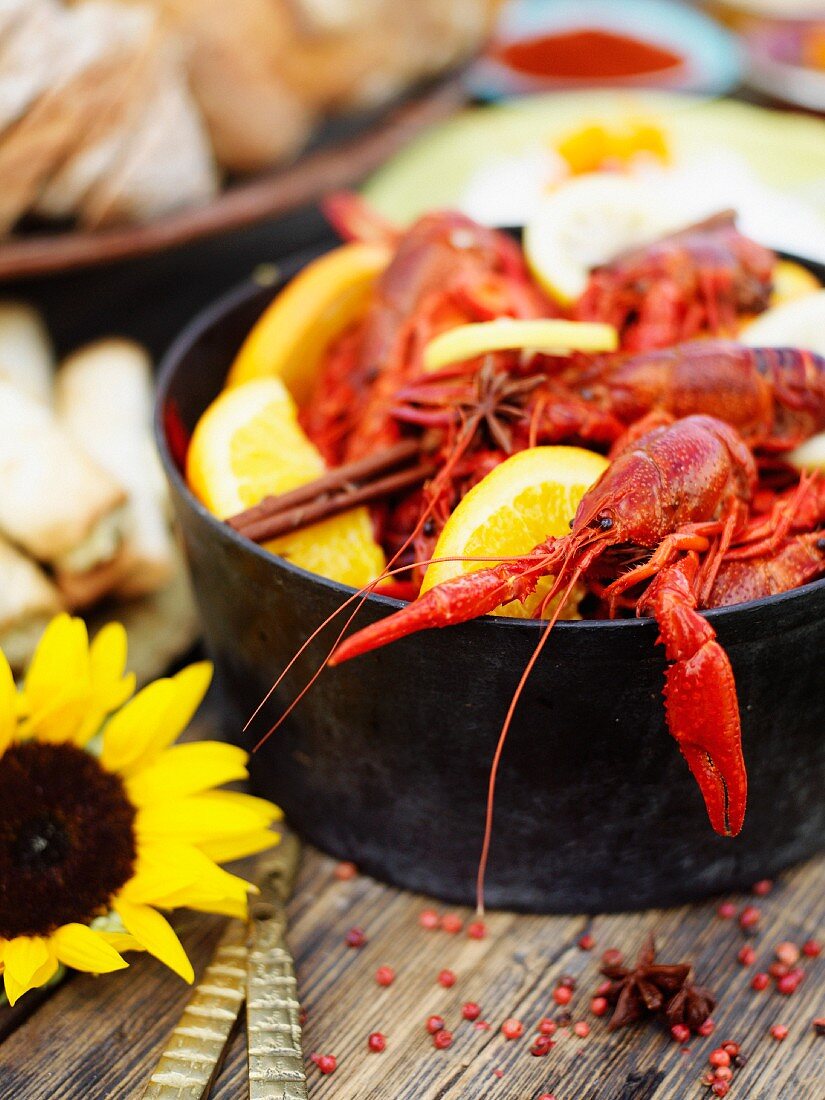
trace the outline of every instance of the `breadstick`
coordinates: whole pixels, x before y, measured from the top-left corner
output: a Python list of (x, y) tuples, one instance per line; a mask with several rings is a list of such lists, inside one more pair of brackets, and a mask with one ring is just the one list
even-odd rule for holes
[(172, 540), (165, 513), (165, 489), (151, 437), (152, 387), (150, 362), (147, 353), (135, 343), (120, 339), (102, 340), (77, 351), (59, 369), (56, 384), (56, 406), (59, 419), (75, 440), (129, 492), (130, 506), (122, 566), (122, 576), (115, 587), (121, 594), (133, 596), (155, 591), (169, 581), (174, 568)]

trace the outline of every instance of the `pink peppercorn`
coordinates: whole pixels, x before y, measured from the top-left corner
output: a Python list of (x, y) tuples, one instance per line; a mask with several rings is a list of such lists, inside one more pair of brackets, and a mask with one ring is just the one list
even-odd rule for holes
[(790, 967), (794, 966), (800, 958), (800, 949), (793, 943), (789, 941), (784, 941), (776, 945), (774, 952), (778, 961)]
[(714, 1067), (729, 1066), (730, 1064), (730, 1057), (729, 1053), (720, 1047), (711, 1052), (708, 1058), (709, 1064)]
[(438, 983), (445, 988), (450, 988), (456, 983), (456, 975), (451, 969), (442, 969), (438, 975)]
[(736, 915), (736, 905), (732, 902), (729, 901), (720, 903), (717, 909), (717, 915), (722, 919), (733, 919)]
[(609, 1004), (607, 1000), (604, 996), (597, 996), (592, 999), (590, 1003), (590, 1009), (594, 1016), (600, 1017), (605, 1016), (609, 1008)]
[(595, 939), (591, 933), (584, 933), (578, 940), (578, 947), (583, 951), (591, 951), (595, 946)]
[(544, 1093), (537, 1097), (537, 1100), (556, 1100), (555, 1094)]
[(738, 1043), (731, 1041), (725, 1041), (720, 1044), (721, 1049), (725, 1051), (733, 1058), (740, 1053), (740, 1047)]
[(501, 1031), (507, 1040), (514, 1040), (520, 1038), (524, 1032), (524, 1025), (518, 1020), (514, 1018), (507, 1018), (501, 1026)]
[(419, 915), (419, 924), (424, 928), (428, 930), (433, 930), (439, 927), (440, 919), (435, 910), (429, 908), (421, 911)]
[(726, 1096), (730, 1087), (727, 1081), (717, 1080), (711, 1085), (711, 1090), (714, 1095), (722, 1097)]
[(696, 1028), (696, 1032), (701, 1036), (706, 1037), (713, 1033), (715, 1029), (715, 1023), (711, 1018), (707, 1018), (700, 1026)]
[(761, 918), (761, 912), (756, 906), (745, 906), (739, 914), (739, 924), (744, 929), (750, 929), (756, 926), (759, 922)]
[(578, 1021), (573, 1026), (573, 1030), (576, 1035), (581, 1038), (586, 1038), (590, 1032), (590, 1025), (585, 1021)]
[(783, 976), (777, 980), (776, 987), (778, 992), (783, 995), (788, 996), (793, 994), (801, 983), (803, 979), (804, 975), (796, 971), (793, 971), (788, 974)]
[(753, 977), (750, 984), (752, 989), (756, 991), (763, 991), (769, 984), (770, 979), (769, 974), (762, 972), (758, 972)]
[(729, 1081), (733, 1078), (733, 1071), (730, 1067), (720, 1066), (714, 1071), (714, 1077), (716, 1080)]
[(544, 1018), (539, 1023), (537, 1029), (540, 1034), (548, 1037), (554, 1035), (557, 1029), (557, 1022), (549, 1018)]
[(537, 1040), (530, 1046), (530, 1054), (535, 1057), (542, 1057), (547, 1056), (552, 1048), (556, 1044), (551, 1040), (547, 1040), (544, 1042)]
[(756, 956), (755, 950), (750, 945), (744, 945), (739, 951), (737, 955), (738, 962), (745, 967), (750, 966), (755, 962)]
[(825, 1017), (817, 1017), (812, 1022), (812, 1026), (816, 1035), (821, 1037), (825, 1035)]
[(442, 931), (452, 934), (457, 934), (463, 929), (463, 920), (457, 914), (447, 913), (441, 919), (440, 924)]
[(375, 975), (375, 980), (378, 985), (383, 987), (387, 987), (392, 984), (396, 976), (394, 969), (389, 966), (384, 965), (377, 968)]
[(470, 923), (467, 928), (467, 934), (469, 938), (480, 940), (485, 938), (487, 934), (487, 929), (484, 921), (478, 920)]
[(609, 948), (602, 953), (602, 965), (606, 967), (615, 966), (621, 966), (623, 962), (623, 956), (622, 952), (615, 948)]
[(597, 996), (604, 996), (609, 993), (612, 987), (612, 982), (609, 980), (605, 980), (599, 984), (595, 992)]
[(480, 1006), (474, 1002), (466, 1002), (462, 1008), (462, 1014), (463, 1018), (469, 1021), (474, 1021), (479, 1018), (481, 1011)]
[(379, 1032), (374, 1032), (369, 1035), (368, 1040), (368, 1046), (371, 1051), (376, 1052), (383, 1052), (386, 1047), (386, 1040), (384, 1035)]
[(768, 971), (771, 977), (777, 980), (785, 976), (789, 973), (790, 968), (783, 963), (775, 962), (769, 965)]
[(358, 949), (364, 946), (367, 941), (366, 933), (359, 927), (352, 927), (347, 933), (345, 939), (346, 945), (352, 948)]
[(352, 861), (343, 861), (338, 863), (334, 871), (335, 878), (341, 881), (345, 881), (350, 880), (357, 876), (358, 872), (357, 867)]
[(821, 954), (822, 946), (820, 942), (814, 939), (808, 939), (802, 946), (802, 951), (805, 956), (813, 958), (813, 957), (817, 957)]
[(774, 884), (772, 880), (764, 879), (755, 883), (751, 888), (751, 892), (757, 896), (763, 897), (770, 893)]
[(442, 1050), (447, 1048), (452, 1045), (453, 1040), (453, 1036), (451, 1032), (445, 1029), (441, 1029), (433, 1035), (433, 1042), (435, 1047)]
[(777, 1041), (783, 1041), (787, 1036), (789, 1032), (788, 1028), (786, 1026), (779, 1024), (775, 1024), (770, 1027), (770, 1035)]
[(326, 1075), (334, 1072), (337, 1067), (337, 1060), (335, 1056), (330, 1054), (325, 1055), (313, 1054), (311, 1058), (318, 1068), (321, 1073)]
[(553, 992), (553, 999), (555, 1003), (562, 1006), (568, 1004), (572, 1000), (573, 992), (568, 986), (557, 986)]
[(690, 1030), (686, 1025), (680, 1024), (671, 1026), (670, 1033), (675, 1042), (682, 1043), (687, 1042), (691, 1034)]
[(425, 1024), (426, 1030), (431, 1034), (435, 1034), (444, 1029), (445, 1023), (442, 1017), (435, 1015), (431, 1015), (427, 1020)]

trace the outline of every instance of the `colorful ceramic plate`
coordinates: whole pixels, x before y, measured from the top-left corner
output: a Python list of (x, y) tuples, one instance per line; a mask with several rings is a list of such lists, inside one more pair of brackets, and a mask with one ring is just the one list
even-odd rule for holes
[[(712, 19), (681, 3), (662, 0), (590, 0), (585, 5), (579, 0), (515, 0), (504, 6), (496, 32), (496, 42), (501, 45), (520, 40), (584, 27), (602, 29), (638, 38), (684, 57), (684, 64), (646, 76), (597, 81), (602, 84), (640, 85), (720, 95), (738, 84), (741, 70), (740, 52), (735, 38)], [(488, 55), (469, 70), (467, 81), (471, 92), (479, 98), (490, 100), (553, 88), (569, 88), (595, 84), (593, 80), (529, 77), (515, 71)]]
[(434, 206), (457, 206), (484, 220), (501, 224), (522, 224), (541, 195), (542, 174), (559, 139), (591, 121), (620, 125), (628, 119), (643, 117), (656, 122), (665, 132), (674, 165), (683, 172), (684, 191), (703, 191), (708, 203), (739, 208), (744, 230), (774, 247), (814, 258), (825, 256), (825, 121), (767, 110), (744, 104), (644, 91), (595, 91), (529, 97), (503, 104), (467, 110), (418, 139), (377, 173), (366, 186), (366, 196), (384, 215), (403, 222)]

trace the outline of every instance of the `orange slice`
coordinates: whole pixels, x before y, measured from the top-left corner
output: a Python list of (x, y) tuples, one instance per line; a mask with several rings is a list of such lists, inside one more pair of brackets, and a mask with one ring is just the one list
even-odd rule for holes
[[(326, 470), (321, 456), (298, 424), (296, 403), (280, 380), (265, 377), (224, 391), (208, 408), (196, 426), (187, 458), (187, 477), (193, 492), (212, 513), (224, 519), (257, 503), (265, 496), (281, 494), (320, 476)], [(384, 554), (374, 538), (368, 509), (358, 508), (267, 543), (266, 549), (308, 570), (359, 588), (379, 576), (385, 565)]]
[[(549, 536), (561, 536), (569, 532), (569, 524), (583, 495), (605, 470), (609, 462), (602, 456), (582, 448), (563, 446), (541, 446), (518, 452), (495, 468), (465, 495), (450, 517), (441, 533), (433, 554), (434, 558), (473, 557), (517, 557), (531, 550)], [(433, 563), (427, 568), (421, 592), (454, 577), (485, 567), (485, 562), (442, 561)], [(497, 609), (496, 613), (521, 618), (532, 618), (552, 581), (543, 579), (534, 595), (523, 604), (516, 601)]]
[(261, 316), (246, 338), (231, 367), (226, 383), (229, 388), (262, 377), (279, 377), (300, 405), (304, 403), (310, 394), (321, 358), (332, 339), (365, 312), (376, 279), (388, 264), (391, 256), (389, 248), (379, 244), (352, 243), (341, 246), (311, 262), (285, 286)]

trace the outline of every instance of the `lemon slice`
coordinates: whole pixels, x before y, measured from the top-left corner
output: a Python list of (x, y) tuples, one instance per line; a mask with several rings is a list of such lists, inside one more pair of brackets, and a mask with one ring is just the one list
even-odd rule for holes
[(800, 264), (793, 261), (779, 260), (774, 267), (773, 276), (773, 289), (770, 302), (771, 309), (817, 292), (822, 289), (822, 285), (812, 272)]
[(423, 354), (423, 368), (428, 372), (437, 370), (449, 364), (475, 358), (490, 352), (521, 349), (552, 354), (564, 354), (571, 351), (595, 352), (612, 351), (618, 347), (618, 332), (609, 324), (551, 319), (519, 320), (502, 318), (493, 321), (461, 325), (440, 333), (425, 346)]
[(798, 347), (825, 355), (825, 290), (820, 290), (766, 310), (742, 330), (739, 337), (743, 343), (753, 347), (783, 346), (788, 347)]
[[(569, 524), (583, 495), (609, 465), (603, 456), (581, 448), (564, 446), (541, 446), (518, 452), (495, 468), (465, 495), (448, 520), (438, 540), (432, 557), (516, 557), (529, 551), (549, 536), (560, 536), (569, 532)], [(484, 562), (440, 561), (432, 563), (427, 569), (421, 592), (454, 577), (486, 567)], [(523, 618), (531, 618), (553, 582), (543, 578), (536, 592), (524, 604), (514, 600), (494, 613)]]
[(626, 249), (642, 245), (678, 227), (685, 219), (648, 185), (634, 178), (610, 173), (593, 173), (571, 179), (549, 194), (536, 215), (524, 229), (524, 249), (526, 260), (535, 278), (547, 293), (564, 305), (571, 305), (584, 292), (591, 269), (610, 260)]
[[(264, 378), (226, 390), (208, 407), (195, 428), (187, 459), (187, 479), (193, 491), (210, 511), (224, 519), (256, 504), (266, 495), (284, 493), (318, 477), (325, 471), (324, 460), (298, 424), (296, 403), (281, 381), (275, 378)], [(266, 549), (311, 571), (360, 588), (380, 574), (385, 566), (384, 554), (374, 538), (367, 508), (357, 508), (266, 543)]]
[(378, 244), (351, 243), (341, 246), (310, 263), (286, 285), (259, 319), (246, 338), (229, 372), (226, 385), (231, 387), (262, 377), (280, 377), (299, 403), (303, 403), (309, 396), (321, 357), (332, 339), (365, 311), (376, 279), (388, 264), (391, 256), (389, 248)]

